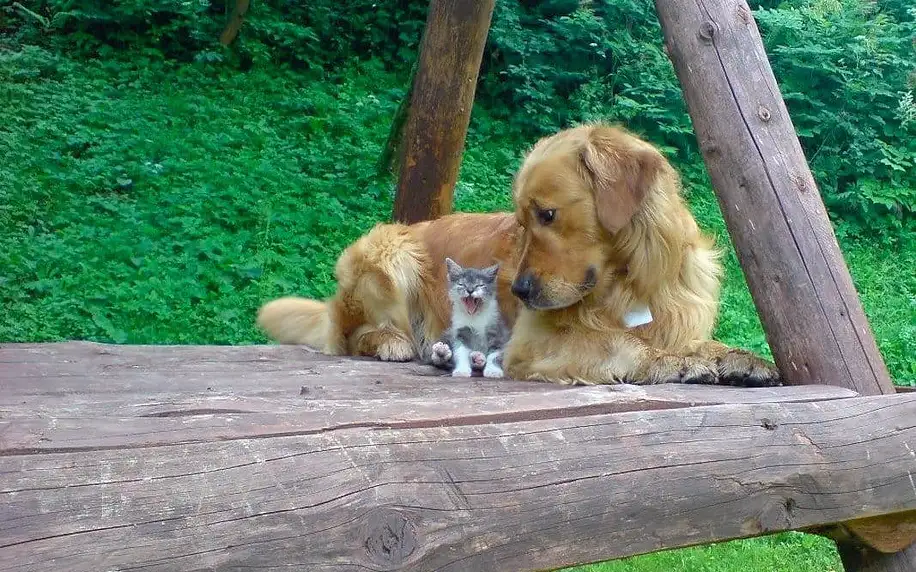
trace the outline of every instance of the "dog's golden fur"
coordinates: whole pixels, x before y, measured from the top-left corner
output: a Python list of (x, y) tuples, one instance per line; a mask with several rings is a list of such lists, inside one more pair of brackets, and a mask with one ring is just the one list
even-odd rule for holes
[[(464, 266), (486, 266), (499, 261), (499, 301), (507, 322), (514, 327), (503, 360), (509, 377), (571, 383), (610, 383), (622, 380), (637, 383), (681, 382), (768, 385), (779, 382), (773, 365), (746, 351), (731, 349), (710, 339), (718, 311), (721, 269), (712, 239), (701, 232), (681, 196), (678, 174), (654, 146), (618, 127), (598, 124), (575, 127), (540, 140), (527, 155), (513, 183), (514, 213), (456, 214), (413, 225), (381, 224), (344, 250), (336, 265), (337, 293), (325, 302), (290, 297), (272, 301), (261, 307), (257, 323), (278, 342), (310, 345), (326, 353), (376, 356), (384, 360), (410, 360), (425, 354), (448, 324), (445, 260), (447, 256)], [(654, 320), (629, 330), (622, 320), (635, 303), (647, 304)], [(523, 303), (512, 293), (512, 284), (520, 276), (527, 276), (538, 286)]]

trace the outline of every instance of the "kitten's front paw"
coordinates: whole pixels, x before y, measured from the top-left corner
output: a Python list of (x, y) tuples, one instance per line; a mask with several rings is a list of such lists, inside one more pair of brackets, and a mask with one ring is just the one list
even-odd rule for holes
[(473, 372), (469, 369), (456, 368), (452, 373), (452, 377), (471, 377)]
[(452, 357), (452, 352), (449, 346), (444, 342), (436, 342), (431, 349), (431, 360), (434, 365), (445, 365)]
[(493, 364), (489, 364), (484, 368), (483, 373), (484, 377), (491, 378), (499, 378), (504, 377), (504, 373), (502, 369), (498, 366)]
[(475, 352), (471, 352), (469, 357), (472, 369), (480, 370), (485, 368), (486, 362), (486, 357), (483, 353), (478, 351), (473, 351)]

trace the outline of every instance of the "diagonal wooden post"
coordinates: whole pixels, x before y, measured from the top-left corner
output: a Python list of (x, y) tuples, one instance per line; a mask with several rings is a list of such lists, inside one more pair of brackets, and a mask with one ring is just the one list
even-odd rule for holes
[[(711, 180), (776, 362), (789, 384), (828, 383), (850, 388), (864, 395), (891, 394), (895, 391), (871, 331), (767, 57), (754, 18), (746, 0), (654, 0), (669, 54), (677, 73)], [(876, 522), (867, 520), (847, 528), (851, 535), (839, 545), (847, 571), (887, 572), (916, 569), (916, 547), (888, 556), (867, 547), (882, 546), (896, 551), (909, 545), (915, 536), (907, 529), (913, 522)]]
[(394, 205), (394, 221), (408, 224), (438, 217), (451, 212), (453, 193), (457, 179), (475, 94), (478, 75), (495, 0), (431, 0), (402, 146), (402, 155), (399, 165), (399, 178)]

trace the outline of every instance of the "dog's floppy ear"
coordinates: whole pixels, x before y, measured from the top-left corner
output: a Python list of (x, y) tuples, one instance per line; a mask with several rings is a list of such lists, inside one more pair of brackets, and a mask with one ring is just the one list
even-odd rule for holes
[(653, 183), (659, 175), (665, 160), (659, 152), (648, 144), (640, 141), (633, 142), (615, 132), (606, 133), (601, 130), (596, 130), (591, 133), (581, 153), (581, 158), (586, 171), (592, 182), (599, 222), (608, 231), (614, 233), (626, 226), (639, 209)]

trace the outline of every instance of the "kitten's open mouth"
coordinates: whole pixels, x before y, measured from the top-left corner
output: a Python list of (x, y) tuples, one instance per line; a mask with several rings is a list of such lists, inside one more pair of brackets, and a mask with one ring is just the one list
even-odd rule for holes
[(469, 296), (461, 298), (461, 299), (469, 315), (473, 315), (479, 310), (481, 299)]

